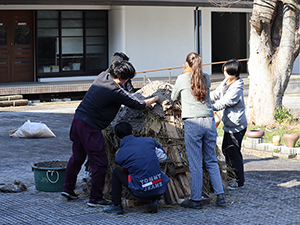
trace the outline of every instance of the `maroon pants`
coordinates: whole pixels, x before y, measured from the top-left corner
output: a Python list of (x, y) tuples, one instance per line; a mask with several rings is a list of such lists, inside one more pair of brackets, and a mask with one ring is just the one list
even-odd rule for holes
[(70, 192), (74, 190), (75, 188), (77, 177), (82, 165), (86, 159), (86, 155), (88, 155), (92, 175), (91, 176), (90, 202), (96, 202), (103, 199), (102, 191), (104, 187), (105, 181), (105, 175), (107, 171), (108, 161), (106, 151), (105, 141), (101, 131), (94, 128), (84, 122), (78, 118), (74, 117), (71, 128), (70, 133), (70, 139), (73, 143), (72, 148), (73, 153), (69, 160), (66, 170), (65, 175), (65, 182), (63, 186), (63, 191)]

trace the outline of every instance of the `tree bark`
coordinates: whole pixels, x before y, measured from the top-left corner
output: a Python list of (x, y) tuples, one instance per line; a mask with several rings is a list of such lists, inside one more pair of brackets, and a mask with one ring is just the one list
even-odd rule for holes
[(253, 12), (250, 23), (251, 24), (250, 33), (250, 56), (248, 65), (250, 80), (249, 93), (247, 107), (247, 115), (248, 123), (264, 126), (273, 124), (275, 121), (274, 116), (274, 112), (276, 108), (282, 105), (282, 99), (290, 78), (294, 62), (299, 52), (299, 32), (296, 21), (298, 12), (297, 5), (294, 1), (294, 5), (290, 5), (291, 0), (287, 3), (283, 1), (273, 0), (262, 1), (260, 0), (254, 0)]

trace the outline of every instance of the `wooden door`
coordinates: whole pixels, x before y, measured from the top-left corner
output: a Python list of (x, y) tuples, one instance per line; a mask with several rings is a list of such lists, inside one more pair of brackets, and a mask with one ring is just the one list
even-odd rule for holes
[(0, 11), (0, 83), (21, 82), (30, 82), (34, 81), (33, 64), (33, 11), (25, 11), (19, 10), (17, 11)]

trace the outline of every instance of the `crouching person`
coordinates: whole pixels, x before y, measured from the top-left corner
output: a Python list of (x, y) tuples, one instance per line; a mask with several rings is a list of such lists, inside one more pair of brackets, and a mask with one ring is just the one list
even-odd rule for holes
[(158, 208), (158, 200), (165, 191), (170, 178), (161, 171), (159, 162), (163, 161), (167, 158), (167, 154), (162, 148), (154, 139), (146, 137), (134, 137), (132, 127), (128, 122), (121, 122), (114, 127), (116, 137), (120, 140), (120, 149), (115, 158), (116, 162), (120, 167), (115, 168), (112, 173), (111, 182), (112, 186), (111, 197), (113, 204), (104, 208), (103, 211), (109, 213), (123, 214), (123, 208), (121, 203), (122, 191), (122, 184), (133, 193), (132, 194), (139, 198), (151, 201), (147, 210), (150, 213), (156, 213)]

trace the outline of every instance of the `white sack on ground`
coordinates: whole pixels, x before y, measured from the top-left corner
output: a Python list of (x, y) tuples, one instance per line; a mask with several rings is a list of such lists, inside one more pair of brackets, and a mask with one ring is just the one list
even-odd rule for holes
[(56, 137), (56, 135), (48, 128), (46, 124), (42, 123), (30, 122), (32, 121), (28, 120), (19, 128), (13, 133), (9, 135), (12, 137), (27, 138), (43, 138)]

